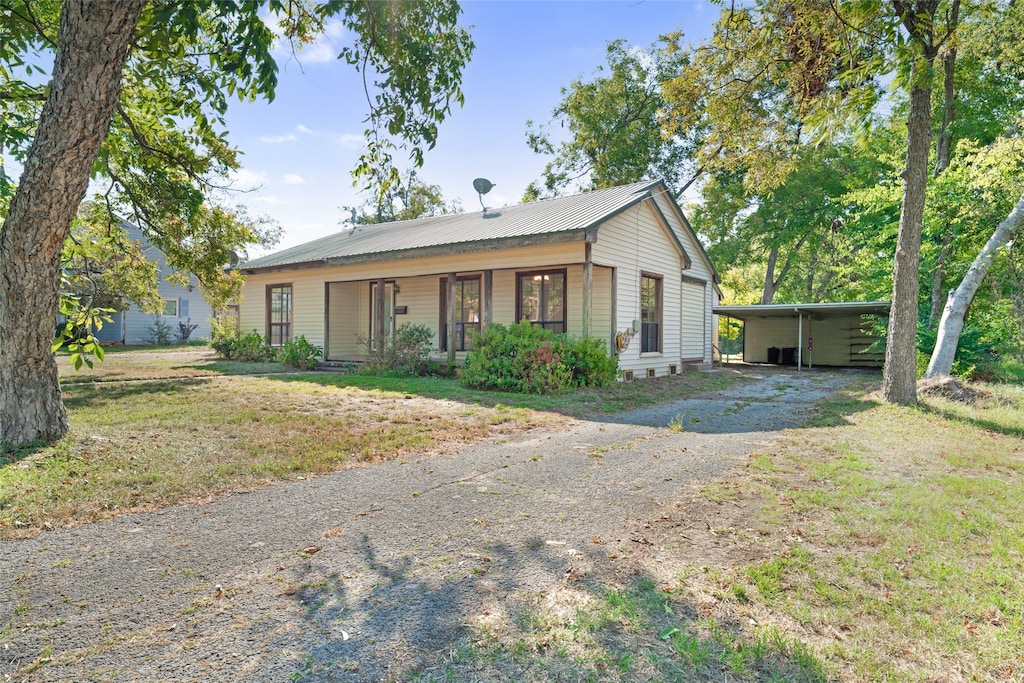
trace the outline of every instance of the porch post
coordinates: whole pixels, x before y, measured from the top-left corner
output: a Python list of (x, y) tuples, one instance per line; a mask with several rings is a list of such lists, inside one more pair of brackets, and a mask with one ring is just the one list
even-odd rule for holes
[(483, 291), (481, 297), (481, 322), (482, 326), (492, 323), (492, 298), (493, 276), (493, 270), (488, 269), (483, 272)]
[(592, 243), (586, 241), (585, 246), (585, 254), (583, 268), (583, 281), (582, 304), (583, 327), (582, 334), (583, 338), (589, 338), (592, 333), (592, 301), (593, 273), (592, 250)]
[(450, 271), (448, 274), (446, 302), (447, 306), (446, 316), (447, 322), (447, 358), (449, 363), (453, 364), (456, 359), (456, 310), (455, 303), (456, 273)]
[(374, 305), (376, 312), (375, 328), (374, 332), (375, 336), (375, 349), (379, 352), (383, 352), (385, 345), (385, 295), (386, 283), (385, 279), (381, 278), (376, 280), (376, 293)]
[(620, 355), (616, 344), (616, 337), (619, 324), (617, 316), (618, 315), (617, 306), (618, 299), (617, 278), (617, 268), (611, 268), (611, 293), (610, 291), (611, 310), (610, 314), (611, 320), (611, 326), (609, 344), (612, 357)]

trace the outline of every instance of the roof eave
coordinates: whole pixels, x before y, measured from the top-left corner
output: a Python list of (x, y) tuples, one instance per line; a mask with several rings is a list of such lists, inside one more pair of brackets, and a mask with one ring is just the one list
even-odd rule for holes
[(415, 258), (424, 258), (489, 252), (498, 250), (569, 243), (579, 241), (594, 241), (593, 231), (586, 229), (577, 229), (540, 234), (501, 238), (403, 249), (334, 257), (305, 262), (278, 264), (252, 268), (240, 267), (245, 274), (267, 273), (393, 261)]

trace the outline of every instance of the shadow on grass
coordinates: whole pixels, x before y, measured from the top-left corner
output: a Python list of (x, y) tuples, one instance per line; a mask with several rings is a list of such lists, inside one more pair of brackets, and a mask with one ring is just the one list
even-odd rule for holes
[(1006, 421), (1000, 421), (975, 414), (986, 411), (985, 407), (970, 407), (972, 414), (922, 402), (918, 402), (918, 409), (924, 412), (955, 423), (964, 423), (985, 430), (1012, 437), (1024, 438), (1024, 406), (1017, 406), (1003, 405), (998, 407), (1010, 413)]
[(158, 395), (174, 395), (183, 394), (196, 385), (208, 381), (204, 378), (181, 378), (183, 379), (143, 381), (113, 384), (102, 382), (95, 382), (69, 385), (64, 387), (63, 401), (68, 410), (94, 409), (124, 400), (139, 400)]
[[(480, 552), (451, 556), (439, 579), (421, 574), (418, 560), (405, 553), (390, 563), (382, 561), (365, 533), (357, 545), (372, 575), (362, 577), (358, 587), (337, 571), (321, 573), (313, 556), (299, 578), (303, 586), (294, 594), (317, 641), (304, 652), (291, 680), (399, 681), (510, 680), (666, 681), (670, 680), (789, 681), (827, 682), (824, 666), (807, 645), (771, 628), (752, 631), (734, 618), (712, 618), (682, 590), (666, 591), (651, 575), (631, 573), (626, 586), (579, 576), (573, 566), (581, 559), (535, 538), (520, 545), (497, 541)], [(609, 564), (607, 557), (593, 552), (593, 561)]]

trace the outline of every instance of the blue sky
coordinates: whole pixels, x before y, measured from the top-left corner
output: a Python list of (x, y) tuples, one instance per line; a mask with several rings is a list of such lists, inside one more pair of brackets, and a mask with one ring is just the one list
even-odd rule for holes
[[(533, 153), (525, 144), (526, 120), (546, 123), (561, 97), (560, 89), (579, 77), (590, 78), (605, 61), (606, 43), (617, 38), (646, 49), (662, 34), (680, 29), (688, 42), (699, 42), (708, 35), (720, 8), (697, 0), (562, 0), (463, 0), (463, 25), (470, 30), (477, 47), (464, 74), (465, 107), (455, 108), (441, 129), (437, 146), (428, 152), (419, 175), (423, 181), (441, 186), (445, 199), (460, 200), (465, 211), (479, 210), (479, 201), (472, 187), (473, 178), (486, 177), (497, 185), (485, 198), (489, 207), (518, 203), (527, 185), (541, 175), (546, 159)], [(244, 154), (235, 187), (258, 187), (254, 191), (233, 197), (254, 213), (275, 219), (285, 231), (277, 250), (342, 230), (343, 207), (362, 203), (349, 176), (361, 149), (366, 107), (360, 76), (335, 58), (346, 37), (343, 31), (332, 28), (324, 39), (292, 59), (280, 54), (281, 75), (277, 96), (272, 103), (233, 104), (228, 114), (229, 138)]]

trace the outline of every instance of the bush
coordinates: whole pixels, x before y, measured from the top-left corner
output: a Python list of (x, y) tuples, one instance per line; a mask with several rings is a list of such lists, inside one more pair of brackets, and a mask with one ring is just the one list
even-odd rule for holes
[(323, 356), (323, 349), (307, 341), (303, 334), (297, 338), (284, 343), (280, 351), (280, 360), (287, 365), (302, 370), (313, 370), (320, 366), (320, 360)]
[(246, 334), (238, 337), (220, 337), (214, 340), (211, 345), (215, 352), (221, 357), (225, 359), (253, 362), (269, 362), (277, 360), (277, 352), (261, 334), (254, 330)]
[(465, 386), (523, 393), (555, 393), (588, 386), (606, 386), (615, 380), (618, 367), (617, 358), (608, 356), (603, 342), (595, 339), (577, 339), (552, 333), (527, 321), (522, 321), (507, 327), (500, 324), (489, 325), (475, 337), (461, 374), (461, 381)]
[(197, 324), (191, 324), (190, 317), (184, 322), (179, 322), (176, 334), (176, 342), (180, 344), (188, 344), (192, 333), (200, 326)]
[(367, 338), (363, 337), (358, 338), (359, 343), (369, 347), (370, 360), (365, 367), (367, 372), (406, 375), (423, 375), (429, 373), (430, 367), (428, 360), (432, 345), (433, 333), (428, 327), (423, 325), (404, 324), (397, 327), (389, 339), (383, 350), (374, 349)]
[(150, 344), (157, 345), (170, 345), (172, 342), (172, 326), (159, 316), (155, 316), (153, 326), (148, 328), (149, 336), (147, 340)]

